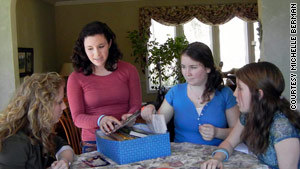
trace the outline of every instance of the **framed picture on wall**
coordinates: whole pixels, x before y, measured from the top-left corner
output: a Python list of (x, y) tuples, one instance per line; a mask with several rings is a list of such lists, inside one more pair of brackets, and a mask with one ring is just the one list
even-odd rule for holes
[(34, 57), (33, 48), (18, 48), (18, 52), (19, 68), (20, 77), (25, 77), (23, 76), (31, 75), (33, 73), (34, 69)]

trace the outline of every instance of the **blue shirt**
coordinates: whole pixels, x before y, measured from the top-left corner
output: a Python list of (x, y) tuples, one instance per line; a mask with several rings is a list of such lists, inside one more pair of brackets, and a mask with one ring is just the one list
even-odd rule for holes
[(188, 142), (198, 144), (215, 145), (215, 146), (219, 145), (223, 140), (215, 138), (213, 140), (209, 141), (204, 140), (199, 132), (199, 125), (204, 124), (210, 124), (216, 127), (221, 128), (228, 128), (227, 120), (225, 111), (231, 108), (236, 105), (236, 100), (231, 89), (229, 87), (225, 87), (220, 91), (216, 91), (214, 96), (212, 100), (207, 103), (204, 107), (200, 115), (198, 115), (196, 108), (192, 101), (189, 98), (187, 94), (187, 83), (179, 84), (171, 88), (165, 97), (167, 101), (174, 109), (174, 115), (175, 137), (174, 142)]
[[(269, 140), (269, 144), (267, 149), (265, 153), (263, 154), (258, 154), (257, 156), (260, 161), (273, 169), (279, 169), (277, 157), (276, 155), (275, 144), (285, 139), (292, 138), (300, 138), (300, 134), (294, 126), (289, 122), (288, 118), (286, 118), (284, 114), (277, 112), (276, 112), (273, 118), (273, 121), (270, 128)], [(246, 123), (247, 118), (247, 114), (241, 114), (240, 116), (240, 120), (242, 125), (245, 125)], [(300, 160), (299, 158), (298, 167), (300, 169)]]

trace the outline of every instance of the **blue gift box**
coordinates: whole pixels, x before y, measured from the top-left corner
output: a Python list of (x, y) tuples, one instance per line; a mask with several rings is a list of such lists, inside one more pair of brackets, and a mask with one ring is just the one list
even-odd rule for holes
[(97, 148), (98, 151), (114, 161), (119, 164), (126, 164), (139, 161), (150, 159), (167, 156), (171, 155), (171, 149), (169, 137), (169, 133), (161, 134), (150, 135), (146, 137), (141, 138), (137, 138), (132, 140), (117, 141), (105, 139), (100, 137), (99, 134), (103, 134), (100, 132), (96, 132), (96, 136)]

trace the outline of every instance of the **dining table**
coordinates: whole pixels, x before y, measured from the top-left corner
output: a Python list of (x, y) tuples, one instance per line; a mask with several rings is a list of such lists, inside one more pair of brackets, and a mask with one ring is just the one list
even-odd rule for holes
[[(71, 169), (83, 169), (94, 168), (105, 169), (103, 168), (112, 169), (163, 169), (200, 169), (201, 163), (211, 158), (211, 153), (218, 148), (215, 146), (195, 144), (186, 142), (180, 143), (171, 142), (171, 155), (169, 156), (152, 159), (126, 164), (120, 165), (108, 158), (104, 155), (96, 151), (81, 154), (76, 156), (74, 161), (71, 166)], [(223, 162), (225, 169), (269, 169), (267, 165), (261, 164), (255, 155), (241, 152), (235, 150), (226, 162)], [(98, 167), (91, 167), (83, 161), (85, 161), (96, 156), (100, 156), (110, 163), (109, 165)]]

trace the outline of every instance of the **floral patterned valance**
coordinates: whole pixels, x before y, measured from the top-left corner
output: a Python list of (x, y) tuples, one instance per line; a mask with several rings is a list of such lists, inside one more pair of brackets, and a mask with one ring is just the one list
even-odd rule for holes
[(140, 8), (139, 14), (140, 18), (140, 30), (149, 33), (149, 29), (151, 25), (151, 18), (163, 24), (170, 25), (176, 25), (188, 22), (194, 18), (196, 18), (200, 21), (206, 24), (213, 25), (218, 25), (223, 24), (227, 22), (236, 16), (246, 21), (254, 21), (258, 20), (258, 10), (257, 3), (242, 3), (238, 4), (225, 4), (203, 5), (180, 6), (162, 7), (146, 7)]

